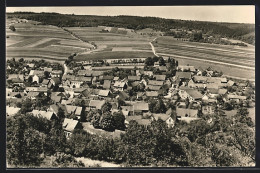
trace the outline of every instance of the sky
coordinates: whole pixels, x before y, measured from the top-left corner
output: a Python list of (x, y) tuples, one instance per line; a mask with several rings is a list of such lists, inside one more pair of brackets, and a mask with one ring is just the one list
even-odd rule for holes
[(252, 5), (230, 5), (228, 6), (98, 6), (100, 7), (95, 6), (75, 7), (76, 6), (66, 7), (7, 7), (6, 12), (24, 11), (37, 12), (55, 12), (63, 14), (88, 15), (114, 16), (120, 15), (143, 16), (148, 16), (165, 18), (170, 19), (194, 20), (203, 21), (221, 22), (240, 23), (255, 23), (255, 7)]

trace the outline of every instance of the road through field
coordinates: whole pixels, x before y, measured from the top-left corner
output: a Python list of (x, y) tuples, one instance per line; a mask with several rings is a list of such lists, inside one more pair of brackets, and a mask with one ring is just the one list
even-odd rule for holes
[(154, 46), (152, 43), (153, 42), (157, 39), (157, 37), (153, 39), (150, 43), (152, 50), (153, 54), (157, 57), (159, 57), (156, 53)]

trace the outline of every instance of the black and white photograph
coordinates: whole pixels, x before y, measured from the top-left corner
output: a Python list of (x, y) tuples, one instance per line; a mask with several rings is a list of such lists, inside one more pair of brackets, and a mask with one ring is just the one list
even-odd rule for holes
[(169, 168), (206, 167), (256, 167), (255, 106), (255, 5), (187, 5), (185, 6), (55, 6), (27, 7), (6, 7), (5, 25), (6, 55), (5, 61), (6, 91), (6, 168), (149, 168), (165, 167)]

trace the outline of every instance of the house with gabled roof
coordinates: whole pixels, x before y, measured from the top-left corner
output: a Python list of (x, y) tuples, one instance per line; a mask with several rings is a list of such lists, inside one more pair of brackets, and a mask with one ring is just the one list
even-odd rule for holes
[(159, 91), (160, 90), (162, 86), (151, 85), (147, 85), (146, 88), (147, 89), (148, 89), (152, 91)]
[(190, 66), (178, 65), (177, 70), (186, 71), (195, 72), (196, 70), (194, 66)]
[(181, 78), (179, 79), (190, 80), (191, 78), (191, 72), (183, 72), (177, 71), (175, 76)]
[(65, 134), (66, 137), (69, 138), (74, 130), (77, 129), (82, 129), (82, 126), (78, 120), (76, 120), (65, 118), (63, 123), (62, 126), (64, 130)]
[(48, 72), (51, 73), (53, 69), (50, 67), (44, 67), (44, 69), (43, 70)]
[(168, 127), (174, 127), (175, 121), (171, 116), (172, 115), (166, 114), (152, 114), (152, 120), (154, 120), (158, 121), (160, 119), (166, 123)]
[(129, 125), (130, 121), (136, 121), (142, 119), (142, 117), (140, 116), (126, 116), (125, 119), (124, 123), (127, 128), (128, 126)]
[(120, 81), (115, 81), (115, 82), (113, 86), (115, 90), (122, 91), (127, 88), (126, 82)]
[(133, 105), (133, 111), (135, 115), (140, 114), (142, 114), (149, 111), (149, 107), (148, 103), (144, 102), (135, 102)]
[(153, 78), (154, 76), (156, 80), (159, 81), (165, 81), (166, 77), (166, 75), (153, 75)]
[(96, 109), (100, 110), (105, 103), (105, 100), (90, 100), (90, 101), (89, 105), (90, 109)]
[(146, 91), (145, 93), (147, 97), (158, 97), (158, 95), (159, 95), (157, 91)]
[(56, 118), (55, 113), (54, 112), (46, 111), (34, 110), (30, 113), (36, 117), (40, 117), (45, 118), (48, 120), (52, 120)]
[(98, 95), (102, 97), (107, 97), (111, 95), (111, 94), (110, 90), (100, 90)]
[(112, 81), (114, 78), (114, 76), (110, 76), (106, 75), (102, 77), (102, 80), (108, 80)]
[(188, 98), (190, 102), (197, 100), (201, 100), (203, 95), (198, 91), (195, 89), (193, 89), (185, 87), (181, 87), (179, 90), (178, 95), (179, 93), (179, 95), (182, 99), (186, 99)]
[(143, 74), (149, 76), (153, 76), (153, 71), (144, 71)]
[(141, 77), (139, 76), (128, 76), (128, 81), (140, 81), (141, 79)]
[(124, 91), (120, 91), (118, 95), (118, 98), (122, 100), (126, 100), (129, 99), (130, 96), (125, 92)]
[(161, 86), (164, 84), (164, 81), (150, 80), (148, 81), (148, 85)]
[(62, 71), (60, 70), (53, 70), (51, 73), (51, 77), (61, 77), (62, 75)]
[(106, 89), (110, 89), (111, 85), (111, 81), (109, 80), (104, 80), (103, 88)]
[(197, 118), (198, 114), (198, 109), (193, 109), (182, 107), (176, 107), (176, 112), (177, 116), (182, 117), (188, 117)]

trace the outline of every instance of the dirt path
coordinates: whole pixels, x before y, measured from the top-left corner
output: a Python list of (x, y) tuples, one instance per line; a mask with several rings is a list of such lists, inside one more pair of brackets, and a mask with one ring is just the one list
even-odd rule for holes
[(153, 42), (159, 37), (157, 37), (153, 39), (150, 43), (152, 50), (153, 54), (157, 57), (159, 57), (158, 53), (157, 55), (154, 47), (155, 46), (151, 43)]
[(121, 167), (121, 165), (108, 162), (96, 160), (93, 160), (88, 158), (82, 157), (77, 157), (79, 158), (74, 158), (78, 161), (82, 161), (85, 165), (87, 167)]

